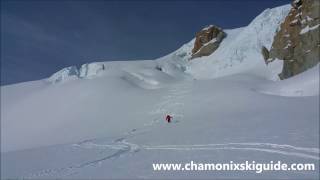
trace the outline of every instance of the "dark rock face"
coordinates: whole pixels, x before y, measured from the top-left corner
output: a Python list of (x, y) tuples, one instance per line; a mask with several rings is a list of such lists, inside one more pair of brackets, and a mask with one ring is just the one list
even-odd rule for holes
[(226, 35), (226, 33), (220, 28), (216, 26), (212, 25), (209, 26), (203, 29), (196, 34), (196, 39), (194, 44), (194, 48), (192, 50), (192, 54), (191, 59), (196, 58), (196, 57), (207, 56), (213, 53), (219, 46), (221, 42)]
[(267, 60), (269, 59), (269, 52), (267, 48), (263, 46), (261, 52), (264, 58), (264, 59), (266, 62), (267, 64)]
[[(284, 61), (283, 70), (279, 75), (281, 79), (285, 79), (300, 73), (314, 66), (319, 63), (320, 55), (319, 27), (320, 21), (319, 17), (320, 11), (320, 0), (294, 0), (292, 3), (292, 7), (288, 15), (283, 23), (281, 24), (280, 29), (276, 34), (270, 51), (269, 56), (266, 60), (267, 63), (272, 61), (276, 59), (276, 58)], [(265, 50), (261, 51), (266, 54)]]

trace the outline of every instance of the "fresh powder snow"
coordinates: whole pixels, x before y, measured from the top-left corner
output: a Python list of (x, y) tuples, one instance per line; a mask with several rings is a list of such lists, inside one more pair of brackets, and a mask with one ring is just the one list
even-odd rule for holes
[[(200, 163), (217, 163), (253, 161), (263, 163), (282, 161), (286, 163), (313, 163), (319, 168), (319, 65), (291, 78), (281, 81), (276, 77), (282, 68), (282, 61), (276, 59), (267, 68), (261, 54), (261, 46), (270, 48), (275, 31), (289, 12), (290, 5), (265, 10), (246, 27), (226, 30), (227, 36), (216, 51), (209, 56), (190, 60), (194, 39), (173, 53), (155, 60), (95, 62), (83, 65), (78, 69), (74, 66), (63, 69), (46, 79), (4, 86), (1, 87), (1, 178), (62, 179), (159, 178), (163, 179), (178, 178), (235, 178), (270, 179), (275, 178), (302, 179), (319, 178), (318, 171), (273, 171), (258, 174), (253, 171), (153, 171), (152, 163), (186, 163), (193, 161)], [(167, 123), (164, 118), (167, 114), (173, 116), (172, 123)]]

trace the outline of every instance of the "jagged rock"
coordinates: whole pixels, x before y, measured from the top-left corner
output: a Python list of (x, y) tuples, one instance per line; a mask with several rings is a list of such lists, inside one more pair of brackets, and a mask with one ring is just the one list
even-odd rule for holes
[(192, 59), (197, 57), (206, 56), (207, 56), (213, 53), (219, 46), (221, 42), (226, 35), (226, 33), (220, 28), (216, 26), (212, 25), (209, 26), (203, 29), (196, 34), (196, 38), (195, 40), (194, 47), (192, 50), (191, 60)]
[(279, 76), (281, 79), (285, 79), (300, 73), (314, 66), (319, 63), (320, 44), (319, 37), (319, 27), (320, 21), (319, 17), (320, 7), (320, 0), (294, 0), (292, 3), (292, 7), (288, 15), (285, 20), (281, 25), (274, 38), (274, 40), (268, 57), (272, 60), (277, 59), (284, 60), (283, 69)]
[(263, 56), (266, 63), (267, 64), (268, 64), (269, 54), (269, 53), (268, 49), (264, 46), (263, 45), (261, 52)]

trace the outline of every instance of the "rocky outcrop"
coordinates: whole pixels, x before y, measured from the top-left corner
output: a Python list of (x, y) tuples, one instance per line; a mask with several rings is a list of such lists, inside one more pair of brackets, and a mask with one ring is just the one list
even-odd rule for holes
[(221, 42), (226, 35), (226, 33), (220, 28), (216, 26), (212, 25), (209, 26), (196, 33), (196, 37), (193, 49), (192, 48), (192, 52), (191, 59), (198, 57), (205, 56), (207, 56), (213, 53), (219, 46)]
[(265, 61), (267, 62), (267, 59), (268, 61), (270, 54), (269, 56), (269, 52), (268, 49), (264, 46), (263, 45), (261, 52)]
[(264, 56), (269, 53), (269, 56), (266, 60), (266, 64), (276, 59), (283, 60), (283, 70), (279, 75), (281, 79), (285, 79), (300, 73), (314, 66), (319, 63), (320, 44), (319, 37), (319, 27), (320, 21), (319, 17), (320, 11), (320, 0), (294, 0), (292, 3), (292, 7), (288, 15), (285, 20), (281, 25), (275, 36), (270, 52), (266, 53), (265, 49), (261, 51), (264, 51)]

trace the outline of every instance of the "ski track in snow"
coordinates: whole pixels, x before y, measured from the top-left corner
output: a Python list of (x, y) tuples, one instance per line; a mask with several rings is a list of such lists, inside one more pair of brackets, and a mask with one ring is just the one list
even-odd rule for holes
[(237, 143), (215, 144), (207, 144), (185, 145), (159, 145), (155, 146), (139, 145), (125, 141), (125, 138), (120, 138), (115, 143), (111, 144), (97, 144), (90, 141), (80, 144), (74, 144), (77, 146), (84, 148), (91, 148), (114, 149), (119, 149), (114, 153), (105, 157), (88, 161), (75, 165), (64, 168), (52, 169), (48, 169), (35, 173), (23, 178), (48, 177), (62, 177), (71, 175), (75, 174), (82, 168), (99, 165), (104, 161), (121, 157), (129, 154), (130, 153), (135, 153), (142, 150), (156, 150), (191, 151), (196, 151), (207, 150), (216, 151), (220, 150), (239, 151), (252, 151), (283, 155), (315, 160), (319, 160), (319, 149), (315, 148), (311, 148), (297, 147), (289, 145), (282, 144), (260, 143)]
[(156, 123), (158, 123), (162, 120), (164, 120), (164, 115), (168, 114), (173, 116), (173, 123), (176, 123), (184, 117), (183, 114), (183, 109), (184, 103), (180, 102), (184, 97), (188, 95), (191, 91), (192, 86), (192, 82), (188, 81), (177, 85), (173, 86), (173, 88), (169, 89), (169, 93), (161, 98), (163, 100), (158, 104), (156, 105), (155, 110), (150, 112), (150, 115), (154, 116), (154, 120), (150, 123), (144, 125), (147, 126), (151, 126), (155, 124)]
[(205, 150), (233, 150), (254, 151), (258, 151), (262, 152), (280, 154), (288, 156), (293, 156), (297, 157), (310, 159), (319, 160), (319, 149), (315, 148), (311, 148), (297, 147), (289, 145), (283, 144), (261, 143), (228, 143), (224, 144), (216, 144), (182, 145), (170, 145), (148, 146), (142, 146), (143, 149), (150, 150)]
[(164, 118), (165, 114), (169, 114), (174, 117), (173, 124), (180, 121), (175, 119), (183, 119), (182, 109), (184, 105), (183, 103), (179, 102), (179, 100), (184, 98), (190, 91), (192, 85), (189, 81), (176, 85), (169, 89), (168, 94), (162, 97), (161, 103), (157, 104), (154, 111), (150, 112), (152, 121), (149, 123), (145, 123), (143, 127), (139, 129), (133, 129), (130, 131), (126, 132), (124, 136), (114, 140), (112, 144), (103, 144), (93, 143), (97, 139), (88, 139), (72, 145), (74, 147), (84, 148), (89, 149), (104, 149), (108, 150), (112, 149), (117, 151), (114, 153), (105, 157), (88, 161), (78, 164), (63, 168), (47, 169), (30, 174), (22, 178), (52, 177), (63, 177), (72, 175), (77, 173), (77, 170), (91, 166), (98, 165), (104, 161), (121, 157), (125, 154), (138, 152), (141, 148), (141, 146), (125, 141), (129, 138), (142, 133), (146, 130), (145, 129), (158, 123)]
[[(131, 151), (129, 152), (137, 152), (140, 150), (175, 150), (180, 151), (203, 150), (234, 150), (255, 151), (259, 151), (269, 153), (281, 154), (284, 155), (310, 159), (319, 160), (319, 148), (312, 148), (298, 147), (290, 145), (283, 144), (263, 143), (236, 143), (214, 144), (205, 144), (183, 145), (158, 145), (154, 146), (144, 145), (139, 145), (131, 143), (124, 141), (121, 142), (123, 143), (122, 148), (130, 147)], [(82, 148), (94, 148), (115, 149), (119, 148), (119, 145), (89, 143)]]
[[(201, 150), (234, 150), (255, 151), (259, 151), (269, 153), (273, 153), (304, 158), (310, 159), (319, 160), (319, 149), (315, 148), (310, 148), (298, 147), (290, 145), (283, 144), (263, 143), (236, 143), (214, 144), (206, 144), (184, 145), (156, 145), (158, 146), (139, 145), (135, 144), (124, 141), (121, 142), (124, 143), (122, 146), (124, 148), (130, 147), (131, 151), (129, 152), (137, 152), (140, 150), (176, 150), (180, 151)], [(119, 145), (101, 144), (90, 143), (85, 146), (85, 148), (96, 148), (115, 149), (119, 148)]]
[(173, 123), (176, 122), (183, 118), (183, 108), (184, 104), (179, 101), (179, 100), (184, 98), (187, 94), (191, 92), (191, 82), (188, 82), (177, 85), (170, 89), (168, 94), (162, 97), (162, 101), (156, 105), (155, 110), (150, 113), (152, 121), (149, 123), (144, 124), (144, 126), (139, 129), (132, 129), (131, 131), (127, 132), (121, 137), (114, 140), (110, 143), (97, 143), (98, 139), (91, 139), (82, 141), (71, 146), (74, 147), (89, 149), (116, 150), (113, 154), (100, 158), (90, 160), (67, 167), (54, 169), (47, 169), (30, 174), (22, 178), (56, 177), (54, 178), (70, 176), (77, 173), (83, 168), (85, 168), (99, 165), (105, 161), (122, 157), (123, 156), (138, 152), (142, 150), (151, 151), (157, 150), (178, 151), (199, 151), (204, 150), (217, 151), (221, 150), (238, 151), (251, 151), (283, 155), (316, 160), (319, 160), (319, 148), (311, 148), (299, 147), (283, 144), (261, 143), (246, 142), (242, 143), (209, 144), (178, 145), (140, 145), (128, 142), (127, 140), (139, 134), (146, 132), (150, 127), (155, 125), (164, 119), (164, 114), (171, 114), (174, 118)]

